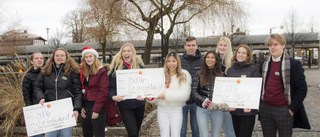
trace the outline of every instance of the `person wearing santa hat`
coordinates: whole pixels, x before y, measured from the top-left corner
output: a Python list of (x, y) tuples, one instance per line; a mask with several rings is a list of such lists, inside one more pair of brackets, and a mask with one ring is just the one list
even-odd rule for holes
[(82, 53), (82, 57), (81, 72), (80, 76), (81, 82), (83, 89), (83, 106), (81, 112), (83, 133), (84, 137), (91, 137), (95, 134), (95, 137), (105, 137), (106, 116), (107, 117), (105, 108), (105, 104), (107, 100), (109, 92), (109, 79), (107, 70), (98, 59), (99, 55), (95, 49), (91, 47), (84, 47)]
[(145, 103), (144, 99), (140, 96), (139, 96), (135, 99), (125, 99), (124, 96), (117, 95), (116, 72), (117, 70), (132, 69), (136, 69), (143, 68), (144, 63), (143, 65), (142, 59), (138, 56), (136, 55), (136, 51), (134, 47), (131, 43), (125, 43), (120, 49), (120, 50), (115, 56), (110, 66), (111, 71), (108, 72), (110, 80), (110, 85), (109, 92), (110, 90), (109, 99), (115, 102), (117, 102), (117, 105), (121, 114), (122, 119), (128, 134), (128, 137), (138, 137), (140, 129), (144, 115), (145, 107)]

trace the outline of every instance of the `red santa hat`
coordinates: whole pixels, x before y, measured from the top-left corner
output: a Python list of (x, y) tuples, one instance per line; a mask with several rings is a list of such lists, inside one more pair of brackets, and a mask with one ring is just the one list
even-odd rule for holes
[(94, 54), (98, 59), (99, 55), (98, 52), (93, 48), (91, 47), (84, 47), (82, 53), (82, 59), (86, 53), (91, 53)]

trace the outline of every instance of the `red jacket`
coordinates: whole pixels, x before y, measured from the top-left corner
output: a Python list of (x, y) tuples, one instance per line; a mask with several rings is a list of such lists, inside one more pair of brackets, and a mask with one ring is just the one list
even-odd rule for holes
[[(109, 79), (106, 68), (105, 67), (101, 67), (103, 68), (100, 68), (98, 74), (94, 75), (91, 75), (89, 79), (89, 87), (88, 87), (85, 85), (83, 85), (83, 86), (85, 90), (85, 94), (84, 94), (83, 98), (84, 100), (86, 96), (88, 101), (96, 101), (92, 110), (93, 112), (100, 113), (101, 110), (105, 104), (108, 98), (109, 94)], [(82, 81), (84, 81), (85, 77), (82, 77)]]

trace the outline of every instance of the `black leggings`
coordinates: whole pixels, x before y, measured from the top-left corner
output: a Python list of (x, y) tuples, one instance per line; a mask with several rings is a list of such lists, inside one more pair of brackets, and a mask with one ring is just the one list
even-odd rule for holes
[(235, 132), (236, 136), (237, 137), (251, 137), (252, 135), (253, 130), (255, 122), (255, 115), (244, 116), (240, 116), (232, 115), (232, 119)]
[(128, 108), (119, 108), (120, 114), (121, 112), (121, 117), (122, 119), (128, 134), (128, 137), (138, 137), (139, 135), (139, 131), (143, 120), (145, 108), (145, 105), (142, 106), (134, 109)]
[(86, 118), (82, 118), (82, 128), (84, 137), (93, 137), (93, 133), (95, 136), (96, 137), (105, 137), (105, 133), (106, 119), (106, 112), (105, 107), (102, 108), (97, 119), (92, 119), (92, 112), (93, 114), (92, 108), (88, 108), (84, 107), (84, 108), (86, 112)]

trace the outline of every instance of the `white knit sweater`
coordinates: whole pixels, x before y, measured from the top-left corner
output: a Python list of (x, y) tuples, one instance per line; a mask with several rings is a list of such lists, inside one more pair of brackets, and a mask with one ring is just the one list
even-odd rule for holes
[(169, 88), (165, 88), (165, 99), (156, 99), (152, 101), (149, 102), (154, 103), (159, 106), (184, 106), (187, 100), (189, 99), (191, 91), (191, 83), (192, 81), (191, 76), (187, 70), (182, 69), (182, 72), (186, 74), (186, 77), (187, 81), (181, 83), (181, 85), (179, 85), (179, 80), (176, 75), (176, 74), (171, 77), (171, 82), (169, 86)]

